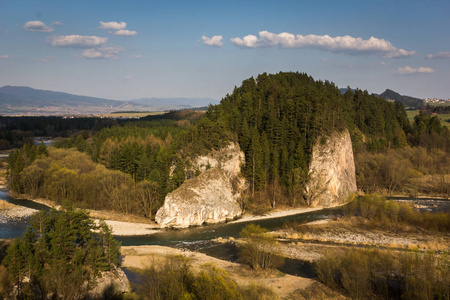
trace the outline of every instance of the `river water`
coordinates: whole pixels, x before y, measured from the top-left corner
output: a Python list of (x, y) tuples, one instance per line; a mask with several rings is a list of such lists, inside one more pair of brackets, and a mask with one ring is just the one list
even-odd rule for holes
[[(225, 238), (234, 237), (238, 237), (240, 232), (247, 224), (252, 223), (257, 224), (269, 230), (275, 230), (294, 222), (308, 222), (333, 217), (340, 214), (340, 207), (324, 209), (319, 211), (308, 212), (289, 216), (243, 222), (233, 222), (201, 226), (184, 229), (165, 229), (158, 233), (142, 236), (120, 236), (116, 237), (124, 246), (133, 245), (163, 245), (175, 247), (187, 248), (191, 250), (199, 250), (212, 245), (211, 240), (220, 237)], [(23, 218), (14, 220), (8, 219), (0, 219), (0, 239), (19, 237), (26, 229), (26, 227), (29, 223), (29, 218)], [(421, 210), (428, 211), (450, 211), (450, 201), (438, 199), (416, 199), (403, 198), (394, 200), (401, 202), (406, 201), (411, 202)], [(5, 191), (0, 191), (0, 199), (3, 199), (13, 204), (35, 209), (50, 209), (47, 206), (23, 199), (17, 199), (12, 197)]]
[[(339, 213), (339, 208), (332, 208), (295, 215), (262, 220), (258, 220), (245, 222), (235, 222), (207, 225), (182, 229), (166, 229), (152, 235), (138, 236), (120, 236), (116, 237), (124, 246), (133, 245), (163, 245), (195, 249), (197, 244), (199, 246), (212, 239), (220, 237), (226, 238), (231, 237), (238, 237), (240, 231), (250, 222), (271, 230), (279, 228), (288, 223), (296, 221), (299, 222), (308, 222), (320, 219), (328, 218)], [(19, 237), (26, 229), (26, 227), (29, 223), (29, 218), (22, 218), (14, 220), (4, 220), (0, 219), (0, 239)], [(18, 199), (11, 197), (6, 191), (0, 191), (0, 199), (3, 199), (10, 203), (39, 210), (44, 209), (48, 211), (49, 207), (26, 199)]]

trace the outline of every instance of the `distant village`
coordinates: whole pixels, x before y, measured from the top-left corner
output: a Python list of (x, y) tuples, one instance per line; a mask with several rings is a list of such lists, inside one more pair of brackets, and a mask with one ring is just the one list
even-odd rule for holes
[(450, 104), (450, 99), (445, 99), (431, 98), (428, 98), (424, 99), (425, 104), (426, 103), (433, 104)]

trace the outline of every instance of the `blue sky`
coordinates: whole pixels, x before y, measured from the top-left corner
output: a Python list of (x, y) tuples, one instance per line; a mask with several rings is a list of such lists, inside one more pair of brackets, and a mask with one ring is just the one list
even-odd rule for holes
[(220, 99), (247, 78), (265, 72), (294, 71), (305, 72), (316, 79), (329, 80), (341, 87), (356, 87), (380, 94), (388, 87), (402, 94), (424, 98), (429, 97), (450, 98), (450, 1), (383, 0), (379, 1), (299, 1), (120, 1), (4, 0), (0, 0), (0, 85), (18, 85), (120, 100), (148, 97), (205, 97)]

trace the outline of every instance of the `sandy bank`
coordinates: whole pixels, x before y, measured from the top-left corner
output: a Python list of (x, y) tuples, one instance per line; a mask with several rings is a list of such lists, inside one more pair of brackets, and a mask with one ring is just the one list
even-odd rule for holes
[(270, 288), (282, 298), (288, 297), (290, 294), (299, 289), (304, 289), (310, 286), (315, 281), (311, 279), (287, 274), (281, 275), (277, 272), (272, 273), (256, 272), (244, 265), (218, 259), (202, 253), (181, 250), (168, 247), (152, 245), (153, 246), (126, 246), (122, 247), (122, 253), (124, 256), (123, 263), (123, 267), (128, 268), (144, 268), (158, 261), (162, 256), (171, 255), (182, 255), (190, 259), (195, 272), (199, 271), (202, 265), (208, 263), (212, 263), (216, 266), (226, 271), (235, 282), (241, 286), (246, 286), (253, 282)]
[(12, 220), (16, 220), (29, 217), (30, 216), (38, 210), (15, 205), (9, 203), (4, 200), (0, 199), (0, 223), (5, 223)]
[(239, 219), (234, 221), (228, 222), (231, 223), (235, 223), (253, 221), (267, 219), (284, 217), (298, 214), (307, 213), (315, 211), (319, 211), (323, 209), (328, 208), (338, 207), (345, 204), (337, 204), (337, 205), (326, 207), (308, 207), (296, 208), (287, 210), (283, 210), (271, 212), (261, 216), (248, 215), (244, 215)]
[[(104, 220), (108, 226), (112, 229), (113, 235), (118, 236), (133, 236), (146, 235), (153, 234), (160, 231), (157, 226), (149, 224), (141, 223), (137, 223), (125, 222), (110, 220)], [(94, 219), (97, 225), (99, 223), (99, 219)]]

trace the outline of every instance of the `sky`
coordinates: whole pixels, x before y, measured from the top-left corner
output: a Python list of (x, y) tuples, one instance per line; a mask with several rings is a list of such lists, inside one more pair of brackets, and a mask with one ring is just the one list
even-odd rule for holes
[(118, 100), (127, 100), (148, 97), (193, 97), (221, 99), (248, 78), (263, 73), (277, 73), (281, 71), (305, 72), (317, 80), (328, 80), (343, 88), (348, 86), (379, 94), (388, 88), (405, 95), (423, 98), (450, 98), (450, 0), (393, 0), (385, 1), (337, 0), (219, 1), (82, 0), (74, 1), (52, 0), (0, 0), (0, 86), (16, 85)]

